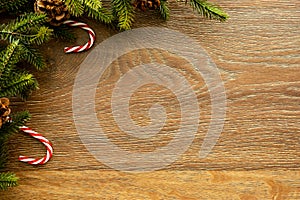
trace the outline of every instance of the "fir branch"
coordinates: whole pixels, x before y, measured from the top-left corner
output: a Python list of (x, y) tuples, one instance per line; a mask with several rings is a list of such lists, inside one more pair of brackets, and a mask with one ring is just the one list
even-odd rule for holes
[[(22, 60), (26, 61), (36, 68), (38, 70), (40, 70), (46, 67), (46, 62), (38, 50), (27, 45), (21, 44), (19, 44), (19, 40), (17, 40), (10, 44), (6, 49), (1, 52), (0, 53), (0, 78), (3, 73), (5, 74), (9, 74), (10, 72), (20, 60)], [(5, 72), (2, 71), (5, 70)]]
[(0, 0), (0, 10), (6, 10), (10, 12), (15, 12), (13, 11), (19, 10), (27, 4), (31, 0)]
[(121, 31), (122, 30), (126, 30), (130, 29), (132, 24), (134, 20), (134, 9), (131, 3), (131, 0), (112, 0), (113, 10), (113, 12), (118, 21), (118, 25)]
[(67, 5), (68, 9), (68, 10), (72, 16), (78, 17), (84, 14), (84, 6), (80, 1), (76, 0), (65, 0), (65, 4)]
[(23, 43), (29, 45), (31, 44), (40, 45), (45, 42), (46, 42), (51, 38), (53, 30), (45, 26), (42, 26), (35, 30), (34, 31), (33, 29), (31, 33), (23, 33), (7, 31), (3, 30), (4, 31), (0, 31), (0, 33), (3, 37), (3, 39), (5, 39), (9, 41), (11, 43), (16, 40), (21, 40), (22, 42)]
[(34, 30), (32, 34), (25, 37), (24, 38), (24, 43), (28, 44), (29, 45), (31, 44), (40, 45), (45, 42), (49, 41), (53, 33), (53, 29), (51, 29), (45, 26), (42, 26), (35, 30)]
[(25, 99), (30, 95), (32, 91), (38, 89), (38, 85), (37, 80), (32, 76), (34, 75), (24, 72), (14, 71), (9, 74), (6, 74), (1, 76), (0, 85), (0, 96), (15, 96), (19, 95), (21, 98)]
[[(29, 120), (31, 116), (28, 111), (21, 111), (23, 112), (13, 113), (15, 114), (11, 115), (12, 119), (12, 122), (3, 124), (1, 128), (0, 129), (0, 141), (4, 141), (8, 139), (11, 135), (19, 132), (19, 127), (25, 125), (25, 123)], [(1, 153), (0, 156), (1, 158)]]
[(52, 34), (53, 30), (43, 25), (46, 21), (47, 20), (46, 15), (30, 13), (29, 13), (25, 15), (24, 15), (4, 26), (1, 26), (0, 31), (0, 39), (7, 41), (11, 43), (16, 40), (20, 40), (21, 43), (30, 44), (34, 44), (39, 45), (47, 41), (48, 41)]
[(21, 112), (15, 113), (11, 116), (13, 120), (13, 121), (9, 123), (4, 123), (0, 129), (0, 169), (5, 167), (5, 164), (7, 160), (8, 156), (8, 149), (7, 142), (10, 136), (11, 136), (14, 134), (19, 132), (19, 127), (25, 125), (26, 122), (30, 119), (30, 115), (29, 112), (25, 111)]
[(200, 14), (200, 15), (210, 19), (214, 19), (216, 20), (223, 21), (227, 20), (229, 16), (222, 10), (215, 5), (206, 1), (207, 0), (190, 0), (190, 6)]
[(163, 0), (159, 3), (161, 3), (159, 7), (159, 11), (161, 16), (164, 20), (168, 20), (170, 16), (170, 11), (167, 5), (168, 5), (168, 4), (167, 0)]
[(5, 172), (7, 173), (0, 173), (0, 190), (4, 190), (8, 188), (9, 187), (13, 187), (18, 185), (18, 179), (15, 174), (14, 174), (10, 172)]
[(24, 15), (22, 15), (19, 17), (14, 21), (8, 25), (7, 29), (12, 32), (22, 32), (20, 33), (28, 32), (28, 30), (35, 29), (37, 29), (47, 22), (47, 16), (46, 14), (28, 13)]
[(94, 9), (86, 7), (85, 10), (88, 16), (92, 18), (102, 22), (106, 24), (111, 24), (113, 20), (113, 16), (111, 12), (110, 12), (105, 8), (103, 8), (103, 7), (96, 10), (97, 9)]
[(100, 21), (104, 23), (108, 24), (112, 23), (113, 17), (111, 13), (106, 9), (102, 7), (102, 1), (98, 0), (66, 0), (65, 3), (66, 4), (71, 15), (75, 16), (76, 17), (82, 16), (86, 12), (88, 16), (92, 18)]
[(21, 59), (26, 61), (38, 70), (41, 70), (47, 67), (46, 61), (45, 60), (41, 53), (36, 49), (28, 45), (20, 45), (20, 46), (22, 53), (20, 57)]
[(19, 44), (19, 40), (16, 40), (7, 46), (6, 50), (3, 50), (0, 54), (1, 55), (0, 62), (0, 77), (4, 70), (6, 70), (6, 72), (11, 70), (16, 63), (20, 61), (19, 60), (16, 55), (17, 49)]
[(77, 0), (86, 7), (90, 8), (94, 10), (100, 10), (98, 9), (102, 8), (102, 2), (99, 0)]

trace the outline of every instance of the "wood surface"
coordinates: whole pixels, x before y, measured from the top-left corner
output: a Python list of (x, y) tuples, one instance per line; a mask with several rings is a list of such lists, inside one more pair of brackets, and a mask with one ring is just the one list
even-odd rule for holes
[[(201, 112), (200, 119), (200, 126), (193, 142), (187, 151), (179, 157), (177, 161), (165, 168), (155, 172), (127, 173), (114, 170), (94, 158), (81, 141), (75, 127), (72, 110), (72, 91), (75, 77), (81, 64), (89, 52), (67, 55), (63, 53), (63, 47), (71, 44), (60, 41), (53, 41), (42, 48), (47, 56), (50, 67), (42, 72), (33, 71), (39, 81), (40, 87), (26, 102), (15, 100), (12, 104), (13, 111), (29, 110), (32, 116), (28, 126), (41, 133), (53, 143), (55, 153), (50, 162), (43, 166), (31, 166), (17, 161), (18, 155), (43, 156), (45, 149), (40, 143), (22, 133), (15, 135), (10, 142), (10, 159), (7, 167), (20, 177), (19, 186), (0, 193), (0, 199), (50, 199), (180, 199), (184, 200), (223, 199), (259, 200), (263, 199), (282, 200), (288, 199), (295, 200), (300, 199), (300, 84), (300, 2), (296, 0), (282, 0), (256, 1), (250, 0), (228, 1), (214, 0), (230, 15), (230, 19), (224, 23), (206, 20), (199, 17), (182, 3), (170, 2), (172, 14), (168, 22), (159, 21), (154, 13), (138, 13), (134, 28), (149, 26), (166, 27), (183, 33), (195, 39), (207, 52), (220, 71), (227, 95), (227, 107), (224, 128), (218, 141), (209, 156), (203, 159), (198, 158), (198, 153), (208, 128), (211, 114), (210, 98), (203, 78), (194, 71), (192, 67), (186, 66), (179, 57), (160, 50), (146, 49), (131, 52), (117, 59), (105, 72), (99, 81), (96, 96), (96, 110), (99, 122), (113, 142), (125, 149), (136, 152), (146, 152), (167, 144), (172, 138), (171, 132), (178, 127), (180, 107), (173, 94), (164, 88), (154, 85), (148, 85), (139, 89), (132, 97), (130, 107), (131, 118), (138, 124), (146, 126), (149, 122), (148, 110), (153, 102), (161, 103), (168, 112), (167, 126), (155, 137), (148, 140), (135, 139), (121, 132), (113, 120), (111, 110), (111, 98), (112, 90), (119, 78), (137, 63), (149, 62), (150, 57), (163, 61), (176, 69), (181, 70), (189, 82), (193, 84)], [(97, 33), (97, 45), (118, 32), (94, 21), (86, 21)], [(76, 30), (78, 44), (84, 43), (88, 37), (84, 31)]]

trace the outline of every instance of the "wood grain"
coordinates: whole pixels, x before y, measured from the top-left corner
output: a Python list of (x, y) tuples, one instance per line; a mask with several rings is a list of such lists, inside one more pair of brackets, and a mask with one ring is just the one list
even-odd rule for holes
[[(79, 137), (74, 124), (72, 110), (72, 91), (75, 78), (80, 65), (90, 52), (67, 55), (63, 54), (63, 46), (70, 45), (65, 42), (53, 41), (43, 49), (47, 56), (50, 67), (42, 73), (33, 71), (40, 84), (40, 89), (26, 102), (15, 100), (12, 107), (14, 111), (26, 109), (32, 114), (32, 118), (27, 125), (39, 132), (53, 142), (55, 153), (53, 158), (47, 165), (34, 167), (16, 161), (19, 155), (43, 156), (44, 146), (23, 134), (19, 134), (12, 138), (8, 168), (17, 173), (20, 178), (20, 186), (0, 193), (0, 199), (240, 199), (244, 200), (259, 199), (300, 199), (300, 148), (299, 143), (300, 125), (300, 2), (296, 0), (266, 1), (239, 0), (241, 1), (214, 1), (223, 7), (230, 15), (228, 22), (222, 23), (204, 20), (196, 15), (187, 7), (180, 3), (170, 2), (172, 12), (171, 19), (167, 22), (162, 22), (152, 13), (139, 13), (134, 27), (154, 26), (165, 27), (179, 31), (197, 40), (219, 68), (225, 86), (227, 99), (227, 110), (224, 129), (218, 142), (208, 157), (204, 159), (198, 158), (198, 153), (208, 128), (211, 112), (209, 94), (202, 77), (180, 57), (161, 50), (146, 49), (139, 51), (134, 51), (122, 56), (109, 67), (99, 81), (96, 97), (96, 109), (99, 121), (110, 139), (123, 148), (134, 152), (146, 152), (167, 144), (172, 138), (172, 131), (178, 128), (179, 113), (180, 107), (173, 93), (165, 88), (154, 85), (148, 85), (139, 89), (132, 97), (130, 104), (130, 113), (136, 124), (147, 125), (149, 121), (148, 111), (153, 102), (161, 103), (168, 112), (167, 126), (155, 137), (148, 140), (140, 140), (131, 137), (119, 130), (112, 117), (111, 106), (111, 93), (118, 79), (136, 64), (153, 61), (164, 62), (181, 72), (193, 86), (198, 100), (201, 112), (199, 129), (191, 146), (177, 161), (161, 171), (133, 174), (114, 171), (94, 158), (87, 150)], [(96, 31), (98, 44), (118, 32), (92, 21), (87, 22)], [(84, 42), (88, 37), (82, 30), (76, 30), (79, 44)]]
[(84, 170), (79, 173), (78, 171), (58, 170), (53, 171), (49, 170), (45, 172), (36, 170), (29, 173), (20, 172), (18, 174), (21, 178), (20, 186), (5, 194), (5, 198), (14, 199), (19, 196), (23, 199), (73, 199), (71, 200), (84, 199), (90, 200), (97, 199), (149, 199), (153, 200), (162, 199), (199, 200), (200, 199), (235, 199), (248, 200), (271, 199), (299, 199), (299, 191), (300, 183), (296, 184), (292, 181), (296, 176), (299, 177), (299, 172), (293, 171), (266, 171), (262, 170), (254, 171), (159, 171), (148, 173), (131, 174), (112, 171)]

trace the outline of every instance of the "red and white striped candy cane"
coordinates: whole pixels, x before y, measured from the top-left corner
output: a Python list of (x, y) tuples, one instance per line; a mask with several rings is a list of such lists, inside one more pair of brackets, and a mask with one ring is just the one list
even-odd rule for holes
[(76, 52), (74, 53), (81, 52), (87, 50), (91, 48), (95, 40), (96, 36), (94, 32), (87, 24), (80, 22), (79, 22), (72, 20), (67, 20), (62, 23), (73, 27), (78, 27), (87, 31), (89, 35), (89, 41), (84, 45), (79, 46), (67, 47), (64, 48), (64, 52), (67, 53)]
[(21, 130), (26, 133), (27, 133), (31, 136), (37, 139), (41, 142), (46, 146), (47, 151), (46, 155), (42, 158), (38, 159), (32, 158), (30, 158), (26, 156), (19, 156), (19, 161), (26, 162), (33, 165), (42, 164), (44, 164), (48, 162), (52, 156), (53, 154), (53, 148), (51, 142), (44, 137), (40, 134), (36, 132), (25, 126), (20, 127), (20, 131)]

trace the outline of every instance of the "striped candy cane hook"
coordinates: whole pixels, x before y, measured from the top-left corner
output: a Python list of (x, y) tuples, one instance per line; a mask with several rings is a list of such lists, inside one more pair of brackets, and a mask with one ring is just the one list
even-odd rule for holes
[(79, 46), (67, 47), (64, 48), (64, 52), (67, 53), (76, 52), (74, 53), (81, 52), (87, 50), (91, 48), (95, 40), (96, 36), (94, 32), (87, 24), (80, 22), (79, 22), (72, 20), (67, 20), (62, 23), (72, 27), (79, 27), (87, 31), (89, 35), (89, 41), (84, 45)]
[(20, 130), (39, 140), (41, 142), (46, 146), (47, 151), (46, 155), (42, 158), (38, 159), (32, 158), (30, 158), (26, 156), (19, 156), (19, 161), (26, 162), (33, 165), (42, 164), (44, 164), (48, 162), (52, 156), (53, 154), (53, 148), (51, 142), (44, 137), (40, 134), (36, 132), (25, 126), (22, 126), (21, 128), (20, 126)]

